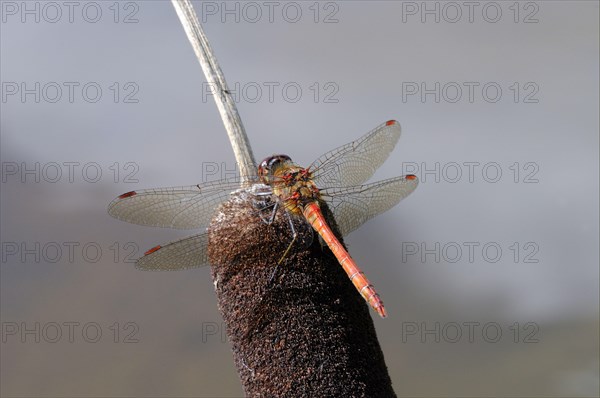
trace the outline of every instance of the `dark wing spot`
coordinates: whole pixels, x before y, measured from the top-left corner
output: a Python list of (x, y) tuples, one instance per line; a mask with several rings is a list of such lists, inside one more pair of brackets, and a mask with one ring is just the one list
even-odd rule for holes
[(126, 193), (125, 193), (121, 195), (117, 198), (122, 199), (126, 198), (131, 197), (137, 194), (137, 192), (135, 191), (131, 191)]
[(144, 253), (145, 256), (153, 253), (157, 251), (163, 247), (159, 245), (157, 246), (156, 246), (150, 249)]

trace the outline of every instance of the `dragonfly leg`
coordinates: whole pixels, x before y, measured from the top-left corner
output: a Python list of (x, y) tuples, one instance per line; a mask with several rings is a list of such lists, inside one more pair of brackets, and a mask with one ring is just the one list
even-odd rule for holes
[(268, 281), (272, 281), (280, 264), (281, 264), (286, 257), (289, 252), (294, 244), (297, 238), (297, 233), (295, 227), (294, 227), (292, 219), (288, 212), (284, 212), (288, 220), (292, 233), (292, 240), (288, 246), (284, 253), (276, 265)]
[(270, 225), (272, 224), (276, 216), (277, 210), (278, 210), (279, 202), (275, 202), (274, 206), (273, 204), (273, 209), (271, 212), (271, 213), (268, 218), (266, 218), (263, 216), (263, 212), (261, 210), (259, 213), (261, 219), (265, 224)]
[[(279, 201), (277, 201), (273, 207), (273, 211), (272, 212), (268, 222), (269, 225), (272, 224), (276, 216), (277, 211), (279, 206)], [(287, 215), (287, 212), (286, 213)]]
[(284, 253), (278, 263), (278, 265), (285, 259), (290, 250), (294, 244), (298, 235), (294, 226), (293, 223), (292, 219), (289, 213), (285, 212), (286, 215), (292, 232), (292, 240)]

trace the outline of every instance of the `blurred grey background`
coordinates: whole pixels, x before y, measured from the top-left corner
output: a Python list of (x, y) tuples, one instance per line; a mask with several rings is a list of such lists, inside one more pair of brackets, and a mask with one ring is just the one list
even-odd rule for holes
[[(374, 179), (412, 172), (422, 178), (420, 187), (397, 207), (363, 226), (347, 239), (350, 251), (382, 295), (391, 316), (374, 321), (398, 396), (599, 396), (598, 296), (599, 292), (598, 167), (598, 2), (475, 2), (347, 2), (211, 2), (194, 4), (233, 91), (257, 160), (273, 153), (286, 153), (301, 164), (308, 164), (325, 151), (355, 139), (389, 118), (398, 119), (404, 128), (400, 143)], [(170, 1), (45, 3), (2, 1), (1, 50), (1, 242), (1, 395), (9, 397), (91, 396), (234, 397), (243, 395), (222, 326), (208, 268), (170, 273), (146, 273), (135, 270), (131, 261), (151, 247), (192, 233), (136, 226), (111, 219), (105, 208), (116, 195), (135, 189), (197, 184), (234, 168), (233, 154), (199, 66)]]

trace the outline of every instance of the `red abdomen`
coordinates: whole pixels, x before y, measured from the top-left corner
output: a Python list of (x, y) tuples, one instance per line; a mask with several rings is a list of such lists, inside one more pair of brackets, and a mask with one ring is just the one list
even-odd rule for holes
[(358, 291), (371, 307), (382, 317), (386, 318), (386, 312), (382, 301), (372, 285), (336, 237), (331, 229), (328, 225), (317, 203), (313, 202), (304, 206), (303, 214), (312, 227), (316, 230), (326, 243), (337, 259)]

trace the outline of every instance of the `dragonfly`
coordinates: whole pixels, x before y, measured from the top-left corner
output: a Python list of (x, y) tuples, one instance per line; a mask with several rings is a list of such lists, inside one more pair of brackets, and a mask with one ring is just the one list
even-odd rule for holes
[[(334, 255), (356, 289), (369, 305), (384, 319), (387, 314), (381, 298), (364, 274), (338, 239), (321, 211), (321, 207), (326, 204), (331, 211), (338, 226), (339, 233), (344, 237), (373, 217), (390, 209), (415, 190), (419, 181), (415, 175), (409, 174), (372, 183), (365, 183), (386, 160), (400, 138), (401, 128), (397, 121), (389, 120), (375, 128), (360, 138), (323, 154), (306, 168), (296, 165), (288, 155), (275, 155), (265, 158), (258, 166), (254, 175), (248, 176), (243, 180), (262, 188), (256, 190), (257, 195), (268, 195), (274, 204), (271, 218), (264, 222), (272, 222), (278, 207), (283, 208), (290, 221), (292, 240), (279, 262), (283, 260), (294, 243), (296, 235), (291, 217), (302, 217), (319, 235)], [(208, 235), (206, 229), (219, 205), (228, 199), (231, 193), (241, 188), (242, 179), (236, 178), (180, 187), (148, 189), (127, 192), (117, 197), (109, 204), (108, 211), (110, 215), (120, 220), (141, 225), (185, 229), (204, 229), (204, 232), (149, 249), (136, 263), (136, 267), (142, 270), (176, 270), (193, 268), (208, 265)]]

